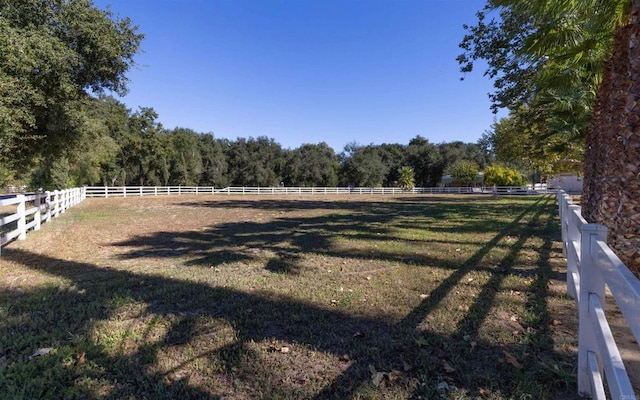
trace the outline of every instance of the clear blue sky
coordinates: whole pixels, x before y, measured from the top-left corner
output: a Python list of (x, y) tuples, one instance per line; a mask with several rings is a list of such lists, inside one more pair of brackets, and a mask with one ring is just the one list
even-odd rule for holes
[(130, 18), (146, 36), (135, 68), (130, 73), (129, 94), (121, 100), (134, 111), (140, 106), (154, 107), (164, 128), (184, 127), (225, 138), (269, 136), (286, 148), (325, 141), (339, 153), (347, 143), (354, 141), (361, 144), (406, 143), (420, 134), (434, 143), (455, 141), (475, 142), (494, 121), (487, 96), (492, 84), (479, 69), (460, 81), (461, 74), (455, 58), (460, 52), (458, 45), (465, 32), (461, 25), (475, 23), (475, 12), (483, 7), (485, 0), (353, 0), (96, 0), (95, 5), (103, 9), (109, 4), (116, 15)]

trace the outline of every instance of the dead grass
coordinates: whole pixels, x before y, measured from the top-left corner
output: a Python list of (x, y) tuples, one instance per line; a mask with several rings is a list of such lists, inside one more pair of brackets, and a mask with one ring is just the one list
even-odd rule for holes
[[(169, 197), (86, 200), (22, 242), (15, 242), (4, 248), (0, 263), (0, 392), (12, 398), (247, 398), (329, 399), (480, 398), (574, 398), (575, 307), (559, 288), (562, 262), (554, 199), (550, 197), (403, 196), (399, 197)], [(30, 357), (40, 348), (48, 354)]]

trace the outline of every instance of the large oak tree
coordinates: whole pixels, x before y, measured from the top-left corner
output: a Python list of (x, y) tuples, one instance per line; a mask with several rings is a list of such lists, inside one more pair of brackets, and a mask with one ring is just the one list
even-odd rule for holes
[(129, 19), (118, 19), (108, 11), (98, 9), (88, 0), (0, 0), (0, 162), (4, 165), (25, 165), (45, 156), (48, 161), (65, 156), (83, 142), (83, 138), (94, 126), (94, 120), (87, 112), (93, 95), (108, 91), (121, 95), (126, 92), (127, 79), (125, 74), (134, 63), (134, 58), (143, 37)]

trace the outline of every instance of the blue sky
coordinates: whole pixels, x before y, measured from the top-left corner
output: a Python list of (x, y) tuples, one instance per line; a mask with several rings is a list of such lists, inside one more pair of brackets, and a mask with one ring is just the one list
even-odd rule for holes
[(154, 107), (164, 128), (184, 127), (225, 138), (269, 136), (286, 148), (295, 148), (304, 143), (326, 142), (339, 153), (349, 141), (363, 144), (406, 143), (419, 134), (434, 143), (455, 141), (475, 142), (494, 121), (487, 96), (492, 84), (479, 69), (460, 81), (461, 74), (455, 58), (460, 52), (458, 45), (465, 32), (461, 25), (475, 23), (475, 12), (483, 7), (485, 0), (402, 0), (398, 1), (356, 0), (97, 0), (95, 5), (104, 9), (108, 4), (117, 16), (130, 18), (146, 36), (135, 68), (128, 74), (130, 94), (120, 100), (135, 112), (139, 106)]

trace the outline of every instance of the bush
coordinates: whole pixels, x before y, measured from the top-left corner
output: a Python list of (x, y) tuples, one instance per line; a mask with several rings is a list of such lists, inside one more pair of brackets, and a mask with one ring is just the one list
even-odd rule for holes
[(484, 179), (485, 185), (506, 186), (522, 186), (527, 184), (527, 180), (521, 173), (516, 170), (498, 165), (487, 166), (484, 172)]
[(449, 169), (449, 173), (453, 179), (453, 184), (460, 186), (466, 186), (475, 182), (478, 176), (478, 166), (475, 162), (467, 160), (462, 160), (453, 164)]

